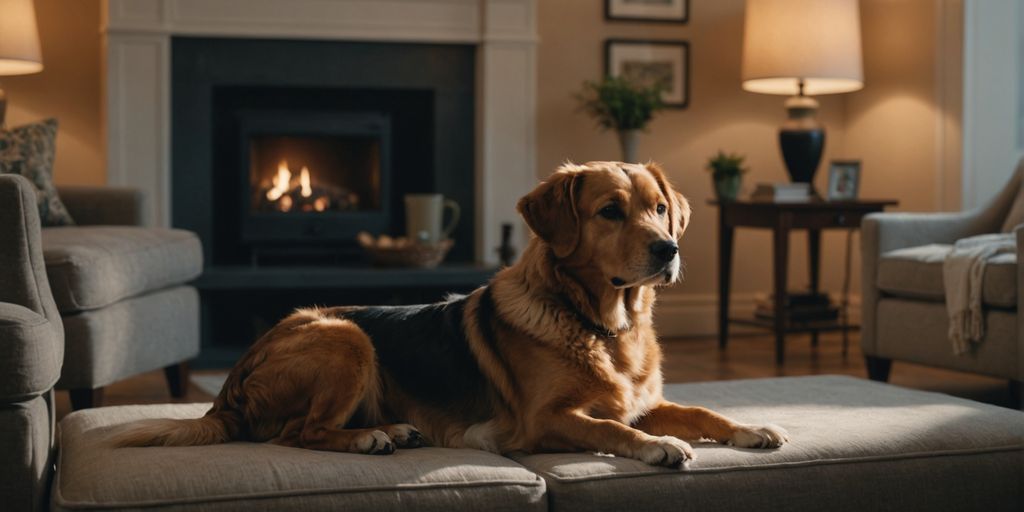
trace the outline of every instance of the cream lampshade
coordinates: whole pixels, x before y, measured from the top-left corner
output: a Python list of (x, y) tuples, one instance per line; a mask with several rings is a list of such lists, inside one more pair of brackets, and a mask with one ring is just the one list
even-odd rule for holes
[[(20, 75), (40, 72), (43, 68), (42, 60), (34, 8), (32, 0), (0, 0), (0, 75)], [(6, 109), (6, 95), (0, 87), (0, 127), (4, 126), (4, 121)]]
[(824, 146), (824, 132), (815, 120), (818, 103), (807, 96), (855, 91), (864, 87), (858, 0), (747, 0), (742, 61), (742, 87), (749, 92), (795, 96), (786, 101), (789, 118), (780, 131), (780, 143), (785, 161), (794, 182), (811, 182)]

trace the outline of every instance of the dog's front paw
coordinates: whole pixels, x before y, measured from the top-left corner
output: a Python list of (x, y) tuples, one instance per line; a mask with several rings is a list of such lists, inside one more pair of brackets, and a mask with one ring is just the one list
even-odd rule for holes
[(766, 449), (777, 448), (789, 441), (787, 430), (771, 424), (762, 426), (756, 425), (739, 425), (731, 438), (727, 440), (726, 444), (738, 447), (747, 448), (764, 448)]
[(690, 460), (694, 460), (696, 457), (690, 444), (677, 438), (670, 436), (664, 436), (655, 438), (645, 443), (638, 451), (636, 458), (646, 463), (653, 465), (672, 467), (677, 467)]
[(395, 452), (395, 448), (394, 441), (384, 432), (380, 430), (367, 430), (356, 435), (353, 441), (349, 451), (357, 453), (380, 455), (387, 455)]
[(418, 448), (426, 444), (422, 434), (413, 426), (409, 424), (394, 424), (386, 427), (385, 432), (394, 442), (398, 448)]

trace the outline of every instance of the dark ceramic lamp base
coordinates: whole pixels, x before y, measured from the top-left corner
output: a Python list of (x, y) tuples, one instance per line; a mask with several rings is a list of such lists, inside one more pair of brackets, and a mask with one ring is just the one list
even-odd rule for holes
[(813, 193), (813, 179), (820, 162), (825, 142), (825, 132), (816, 119), (818, 104), (814, 99), (804, 95), (803, 84), (801, 80), (798, 95), (789, 98), (785, 103), (788, 119), (779, 130), (779, 143), (789, 175), (793, 183), (808, 183)]
[(813, 183), (813, 178), (820, 163), (825, 141), (825, 132), (822, 128), (810, 129), (788, 129), (784, 127), (779, 132), (779, 141), (782, 154), (792, 182), (799, 183)]

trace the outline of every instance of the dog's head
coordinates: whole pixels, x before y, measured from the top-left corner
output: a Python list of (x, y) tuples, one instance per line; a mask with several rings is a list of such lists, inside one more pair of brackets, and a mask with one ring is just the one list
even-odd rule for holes
[(690, 208), (686, 199), (671, 187), (659, 166), (655, 164), (630, 164), (618, 162), (591, 162), (583, 165), (565, 164), (533, 191), (519, 201), (517, 208), (535, 234), (549, 246), (555, 258), (564, 265), (585, 270), (617, 288), (662, 284), (675, 281), (680, 275), (680, 260), (678, 244), (689, 222)]

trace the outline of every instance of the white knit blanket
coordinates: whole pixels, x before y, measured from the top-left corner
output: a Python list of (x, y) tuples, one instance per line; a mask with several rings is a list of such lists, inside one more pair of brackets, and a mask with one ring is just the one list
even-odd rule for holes
[(1016, 251), (1016, 243), (1015, 234), (987, 234), (958, 240), (953, 246), (944, 261), (943, 272), (946, 305), (949, 318), (949, 337), (955, 353), (959, 355), (968, 352), (973, 344), (980, 342), (984, 336), (984, 319), (982, 307), (982, 290), (985, 270), (988, 260), (999, 254)]

